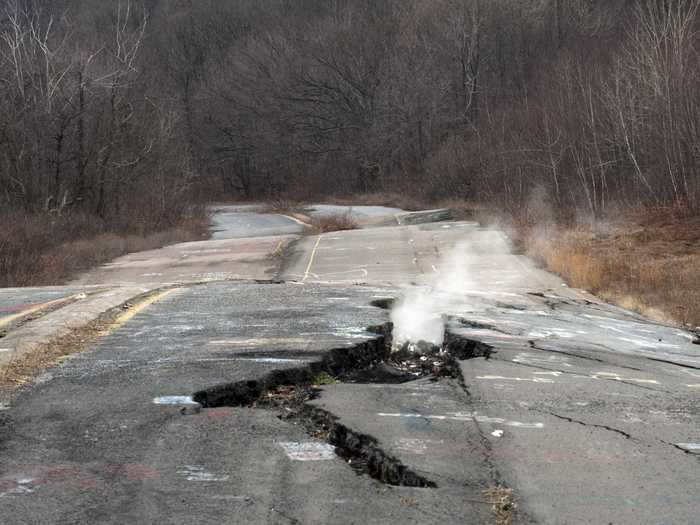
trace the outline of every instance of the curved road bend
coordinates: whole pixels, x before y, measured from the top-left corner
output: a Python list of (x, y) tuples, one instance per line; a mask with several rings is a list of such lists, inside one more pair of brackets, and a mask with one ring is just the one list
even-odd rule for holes
[[(260, 218), (265, 236), (237, 238), (233, 235), (126, 257), (83, 278), (83, 284), (182, 282), (177, 290), (145, 309), (89, 349), (47, 371), (0, 412), (0, 513), (3, 523), (460, 523), (488, 523), (497, 520), (484, 490), (498, 486), (509, 487), (518, 505), (513, 517), (518, 523), (698, 523), (700, 350), (689, 333), (655, 324), (573, 289), (511, 251), (502, 233), (461, 222), (392, 226), (390, 213), (379, 227), (301, 238), (293, 247), (279, 284), (222, 280), (231, 276), (254, 277), (273, 274), (279, 261), (267, 258), (275, 243), (297, 238), (281, 219)], [(389, 321), (388, 312), (369, 304), (373, 300), (400, 296), (406, 287), (427, 286), (442, 306), (449, 332), (480, 343), (489, 355), (460, 362), (464, 384), (452, 379), (389, 382), (385, 377), (325, 385), (312, 404), (357, 436), (372, 436), (373, 457), (389, 458), (412, 476), (429, 481), (434, 487), (394, 486), (361, 474), (369, 458), (341, 459), (319, 434), (309, 435), (297, 421), (281, 419), (263, 407), (232, 407), (220, 385), (245, 384), (330, 357), (367, 350), (378, 336), (365, 329)], [(255, 234), (254, 217), (232, 217), (217, 221)], [(205, 392), (222, 407), (200, 408), (191, 401), (195, 392)], [(33, 297), (11, 298), (0, 290), (0, 304), (31, 303)]]

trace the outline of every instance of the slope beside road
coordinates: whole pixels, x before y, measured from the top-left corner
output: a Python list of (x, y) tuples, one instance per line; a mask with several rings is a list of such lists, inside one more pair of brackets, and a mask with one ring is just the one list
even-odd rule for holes
[[(170, 292), (92, 342), (86, 350), (54, 366), (11, 398), (0, 412), (0, 512), (4, 523), (456, 523), (698, 523), (700, 351), (691, 334), (651, 322), (573, 289), (512, 251), (503, 233), (468, 222), (396, 221), (397, 210), (366, 209), (363, 229), (299, 238), (300, 224), (280, 216), (259, 216), (253, 210), (229, 208), (217, 215), (213, 240), (127, 256), (65, 288), (0, 291), (0, 315), (13, 317), (3, 341), (22, 336), (37, 323), (47, 323), (101, 294), (170, 287)], [(421, 308), (445, 321), (449, 353), (396, 360), (391, 353), (391, 300), (417, 294)], [(64, 301), (44, 311), (32, 309), (55, 300)]]

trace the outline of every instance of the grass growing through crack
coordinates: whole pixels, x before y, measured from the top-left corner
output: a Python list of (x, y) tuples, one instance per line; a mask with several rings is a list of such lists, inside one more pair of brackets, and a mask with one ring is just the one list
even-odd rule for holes
[(313, 385), (315, 386), (330, 385), (339, 383), (339, 381), (327, 373), (325, 372), (321, 372), (313, 379)]
[(494, 514), (495, 525), (512, 525), (514, 518), (514, 514), (517, 507), (513, 493), (513, 489), (500, 486), (491, 487), (482, 493), (492, 506), (492, 510)]

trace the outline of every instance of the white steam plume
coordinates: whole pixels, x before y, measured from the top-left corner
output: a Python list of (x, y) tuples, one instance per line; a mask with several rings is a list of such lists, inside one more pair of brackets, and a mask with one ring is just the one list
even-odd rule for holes
[[(512, 257), (508, 240), (497, 231), (482, 231), (476, 242), (464, 241), (457, 244), (442, 259), (436, 272), (428, 277), (426, 285), (407, 288), (402, 297), (391, 311), (391, 319), (394, 325), (393, 332), (394, 347), (398, 348), (408, 343), (413, 343), (409, 348), (416, 350), (420, 341), (438, 346), (443, 343), (445, 326), (445, 314), (452, 311), (464, 309), (470, 293), (479, 294), (485, 290), (497, 288), (502, 285), (507, 285), (511, 278), (515, 278), (507, 268), (507, 261), (500, 257)], [(489, 254), (488, 260), (482, 257), (485, 253)], [(489, 266), (485, 267), (486, 260)]]

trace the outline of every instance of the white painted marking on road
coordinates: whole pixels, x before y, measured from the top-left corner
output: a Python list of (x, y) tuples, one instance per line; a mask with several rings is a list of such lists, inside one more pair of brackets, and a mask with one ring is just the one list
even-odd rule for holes
[(556, 377), (560, 377), (558, 376), (562, 375), (562, 372), (556, 371), (551, 371), (547, 372), (534, 372), (534, 375), (550, 375)]
[(700, 454), (700, 443), (676, 443), (675, 445), (689, 452), (694, 453)]
[(15, 486), (3, 492), (0, 492), (0, 498), (11, 495), (29, 494), (34, 492), (34, 489), (30, 486), (34, 482), (34, 478), (27, 478), (24, 477), (9, 481), (14, 481)]
[(502, 424), (513, 427), (529, 429), (540, 429), (544, 427), (544, 423), (522, 423), (524, 422), (506, 420), (502, 418), (495, 417), (479, 416), (475, 416), (475, 420), (478, 422), (489, 423)]
[(499, 438), (503, 436), (504, 431), (500, 429), (496, 429), (498, 430), (494, 430), (491, 434), (492, 435), (495, 437), (499, 437)]
[(279, 442), (278, 444), (282, 447), (289, 458), (295, 461), (315, 461), (330, 460), (335, 458), (335, 448), (327, 443), (308, 441), (310, 442)]
[(685, 385), (689, 388), (700, 388), (700, 384), (687, 384), (689, 385)]
[(157, 405), (199, 405), (199, 403), (195, 402), (191, 396), (181, 396), (172, 395), (168, 396), (155, 397), (152, 402)]
[(638, 346), (659, 348), (657, 347), (678, 349), (681, 347), (678, 345), (669, 343), (665, 343), (661, 341), (648, 339), (638, 339), (622, 337), (618, 337), (619, 340), (631, 343)]
[(381, 417), (395, 417), (411, 419), (417, 419), (463, 421), (472, 421), (486, 423), (494, 423), (509, 426), (527, 429), (539, 429), (544, 428), (544, 424), (540, 422), (526, 423), (517, 421), (507, 420), (503, 418), (479, 415), (474, 413), (462, 413), (459, 412), (446, 415), (423, 414), (415, 413), (378, 413), (377, 415)]
[(432, 267), (432, 268), (435, 273), (439, 273), (439, 271), (437, 267), (434, 264), (430, 266)]
[(429, 451), (429, 447), (436, 445), (443, 444), (445, 440), (436, 440), (412, 438), (399, 438), (395, 445), (396, 449), (401, 451), (420, 455), (424, 455)]
[(236, 339), (214, 340), (208, 342), (209, 345), (236, 346), (257, 346), (265, 344), (306, 344), (310, 342), (310, 338), (290, 337), (264, 337), (262, 338), (246, 338)]
[(491, 375), (485, 376), (476, 376), (476, 379), (487, 380), (501, 380), (523, 382), (546, 383), (554, 383), (553, 379), (541, 378), (530, 378), (510, 377)]
[(336, 275), (341, 275), (350, 274), (354, 273), (361, 272), (363, 277), (367, 277), (368, 276), (368, 272), (366, 269), (362, 268), (358, 268), (356, 269), (343, 271), (333, 272), (321, 274), (321, 277), (326, 277)]
[(568, 358), (552, 355), (547, 356), (533, 353), (519, 353), (511, 360), (516, 363), (540, 365), (572, 367), (572, 365), (568, 362)]
[(0, 348), (0, 353), (9, 352), (10, 352), (14, 349), (10, 348)]
[(248, 502), (252, 500), (253, 498), (249, 496), (227, 495), (213, 495), (208, 497), (212, 498), (211, 499), (231, 501), (241, 501)]
[(230, 361), (248, 361), (262, 363), (270, 363), (274, 364), (287, 363), (293, 363), (300, 362), (304, 361), (300, 359), (278, 358), (234, 358)]
[(182, 469), (177, 472), (184, 476), (188, 481), (203, 482), (218, 482), (227, 481), (230, 477), (227, 475), (217, 475), (207, 471), (203, 467), (194, 465), (187, 465)]
[(647, 384), (660, 384), (657, 380), (634, 378), (629, 378), (621, 376), (617, 373), (611, 372), (597, 372), (590, 376), (591, 379), (605, 379), (619, 381), (623, 381), (640, 383)]

